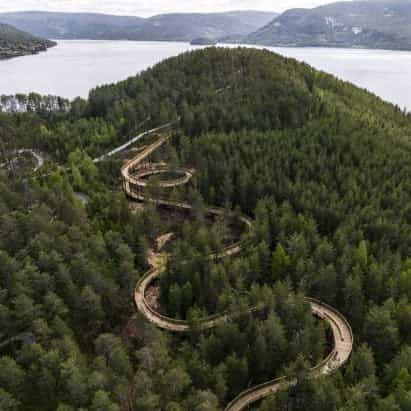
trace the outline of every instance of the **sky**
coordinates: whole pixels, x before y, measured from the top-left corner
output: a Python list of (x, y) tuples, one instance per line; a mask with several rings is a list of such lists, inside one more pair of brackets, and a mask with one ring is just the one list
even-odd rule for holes
[(331, 2), (331, 0), (218, 0), (0, 0), (0, 12), (12, 11), (33, 10), (61, 11), (68, 12), (96, 12), (114, 14), (146, 16), (150, 16), (156, 14), (174, 12), (210, 12), (234, 10), (246, 10), (248, 9), (280, 12), (290, 8), (301, 7), (312, 7)]

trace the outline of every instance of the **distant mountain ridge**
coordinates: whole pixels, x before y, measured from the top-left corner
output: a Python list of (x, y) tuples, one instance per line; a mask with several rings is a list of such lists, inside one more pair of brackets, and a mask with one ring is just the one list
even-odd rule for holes
[(271, 46), (309, 46), (348, 47), (411, 50), (411, 2), (407, 0), (382, 0), (364, 1), (351, 1), (334, 3), (312, 9), (292, 9), (287, 11), (275, 18), (268, 24), (242, 39), (240, 41), (247, 43)]
[(30, 54), (35, 54), (39, 52), (44, 51), (49, 47), (51, 47), (56, 44), (51, 41), (39, 38), (17, 29), (9, 24), (0, 24), (0, 59), (15, 57)]
[(147, 18), (89, 13), (64, 13), (35, 11), (0, 13), (0, 22), (9, 24), (40, 37), (56, 39), (127, 40), (146, 41), (180, 41), (213, 44), (217, 42), (256, 44), (268, 46), (329, 47), (370, 48), (400, 50), (411, 50), (411, 0), (355, 0), (333, 3), (311, 9), (291, 9), (279, 15), (273, 12), (247, 11), (236, 11), (220, 13), (180, 13), (162, 14)]
[(233, 36), (240, 37), (255, 31), (272, 20), (277, 13), (253, 11), (236, 11), (224, 13), (178, 13), (158, 15), (148, 18), (87, 13), (71, 13), (39, 12), (31, 11), (26, 12), (0, 13), (0, 22), (10, 24), (20, 29), (42, 37), (56, 39), (86, 39), (164, 41), (190, 41), (194, 39), (203, 37), (217, 39)]

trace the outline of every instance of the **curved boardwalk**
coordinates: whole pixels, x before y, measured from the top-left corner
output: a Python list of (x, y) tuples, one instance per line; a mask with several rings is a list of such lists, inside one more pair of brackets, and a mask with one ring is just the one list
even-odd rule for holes
[[(35, 172), (42, 167), (44, 163), (44, 159), (42, 155), (32, 149), (19, 149), (12, 152), (12, 153), (14, 157), (9, 161), (15, 161), (20, 156), (23, 154), (30, 154), (34, 159), (36, 163), (32, 171)], [(0, 163), (0, 168), (7, 167), (9, 164), (9, 162), (3, 162), (5, 163)]]
[[(129, 197), (139, 201), (146, 201), (169, 207), (191, 210), (191, 204), (151, 198), (146, 198), (142, 192), (142, 188), (146, 187), (146, 182), (143, 178), (149, 175), (175, 171), (182, 174), (182, 177), (171, 181), (159, 183), (161, 187), (173, 187), (189, 182), (194, 170), (181, 168), (177, 169), (168, 168), (164, 163), (144, 165), (143, 161), (149, 157), (152, 153), (168, 141), (171, 136), (171, 132), (165, 132), (152, 144), (147, 147), (134, 158), (122, 167), (122, 173), (125, 192)], [(327, 322), (332, 330), (334, 341), (332, 350), (324, 360), (310, 371), (312, 379), (330, 373), (342, 366), (347, 362), (352, 352), (354, 339), (350, 325), (343, 315), (330, 306), (314, 299), (306, 298), (310, 305), (313, 314)], [(190, 324), (186, 321), (174, 319), (163, 315), (151, 307), (146, 298), (146, 292), (149, 287), (165, 270), (165, 263), (161, 263), (146, 273), (136, 285), (135, 294), (135, 301), (137, 308), (145, 317), (149, 321), (160, 328), (174, 332), (189, 332)], [(226, 411), (238, 411), (242, 410), (251, 404), (290, 386), (296, 382), (291, 378), (286, 376), (281, 378), (267, 382), (244, 391), (226, 406)], [(200, 329), (210, 329), (232, 317), (232, 314), (223, 313), (203, 319), (199, 325)], [(241, 250), (241, 243), (234, 243), (225, 249), (219, 254), (211, 254), (206, 258), (217, 259), (238, 254)], [(246, 229), (251, 229), (253, 222), (245, 216), (236, 216)], [(222, 215), (224, 210), (217, 208), (208, 208), (207, 212), (212, 215)], [(258, 309), (254, 307), (250, 311)]]

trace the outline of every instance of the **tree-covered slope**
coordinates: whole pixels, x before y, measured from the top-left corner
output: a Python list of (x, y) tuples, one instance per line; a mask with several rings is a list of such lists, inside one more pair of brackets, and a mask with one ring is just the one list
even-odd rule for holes
[(267, 25), (246, 37), (245, 42), (273, 46), (314, 46), (375, 48), (411, 50), (411, 3), (406, 0), (388, 0), (366, 1), (337, 2), (312, 9), (291, 9), (280, 15)]
[(12, 24), (21, 29), (46, 38), (63, 39), (124, 39), (128, 38), (127, 33), (132, 36), (134, 32), (140, 28), (144, 20), (137, 17), (118, 16), (90, 13), (64, 13), (27, 11), (29, 12), (4, 13), (0, 14), (0, 21), (7, 23)]
[[(250, 386), (285, 374), (296, 376), (298, 383), (289, 390), (256, 405), (261, 411), (291, 409), (299, 411), (404, 411), (408, 410), (411, 367), (411, 273), (410, 269), (411, 241), (411, 116), (367, 92), (295, 61), (262, 50), (211, 48), (177, 56), (123, 82), (93, 90), (88, 101), (75, 100), (70, 113), (29, 113), (12, 115), (0, 114), (1, 155), (19, 147), (31, 147), (47, 153), (49, 163), (42, 178), (32, 179), (18, 173), (14, 167), (0, 173), (0, 408), (7, 411), (138, 410), (221, 411), (235, 395)], [(121, 189), (119, 158), (95, 166), (89, 159), (120, 144), (138, 132), (178, 119), (173, 139), (154, 156), (154, 160), (196, 169), (191, 184), (162, 195), (188, 199), (195, 205), (192, 214), (183, 216), (149, 206), (131, 213)], [(259, 314), (238, 316), (214, 329), (182, 336), (158, 331), (134, 313), (133, 286), (147, 269), (147, 248), (155, 249), (157, 235), (175, 233), (165, 250), (172, 256), (159, 285), (161, 310), (168, 315), (189, 319), (194, 325), (200, 316), (228, 310), (242, 311), (263, 302), (265, 310)], [(342, 311), (354, 329), (355, 351), (346, 368), (313, 382), (306, 379), (308, 369), (328, 353), (331, 342), (329, 330), (313, 318), (302, 296), (317, 297)], [(223, 249), (225, 239), (239, 236), (226, 219), (210, 222), (203, 213), (207, 203), (243, 212), (256, 221), (254, 231), (243, 239), (246, 246), (242, 255), (217, 261), (203, 259), (210, 251)], [(88, 194), (88, 205), (82, 206), (74, 192)], [(151, 180), (148, 189), (159, 193), (159, 187)], [(140, 141), (139, 149), (150, 141)]]
[(0, 21), (5, 23), (12, 24), (19, 28), (43, 37), (59, 39), (108, 39), (116, 40), (120, 39), (152, 41), (190, 41), (199, 37), (204, 37), (216, 39), (232, 35), (243, 36), (256, 30), (270, 21), (274, 17), (275, 13), (253, 11), (238, 11), (240, 12), (217, 13), (191, 13), (167, 14), (144, 18), (129, 16), (120, 16), (90, 13), (23, 12), (9, 13), (0, 13)]
[(7, 24), (0, 24), (0, 58), (9, 58), (29, 54), (35, 54), (39, 52), (47, 50), (47, 48), (51, 47), (56, 44), (51, 41), (39, 38), (25, 32), (19, 30), (14, 27)]
[(86, 116), (103, 116), (111, 120), (117, 129), (122, 125), (125, 134), (129, 133), (131, 128), (148, 117), (153, 126), (180, 118), (186, 132), (198, 134), (212, 130), (260, 129), (264, 130), (289, 127), (294, 128), (304, 125), (309, 119), (321, 117), (336, 107), (344, 107), (354, 117), (369, 116), (378, 123), (383, 120), (389, 122), (408, 123), (408, 116), (404, 116), (400, 109), (389, 104), (383, 104), (381, 99), (354, 86), (289, 58), (285, 58), (270, 52), (241, 48), (234, 51), (222, 48), (209, 48), (205, 50), (188, 53), (166, 60), (140, 75), (116, 84), (99, 87), (91, 91), (87, 104), (82, 107)]
[(159, 40), (190, 41), (199, 37), (206, 37), (216, 40), (232, 36), (242, 36), (255, 31), (255, 27), (259, 28), (274, 17), (274, 13), (248, 11), (242, 12), (212, 13), (204, 14), (198, 13), (188, 14), (167, 14), (151, 17), (145, 21), (138, 35), (138, 39), (147, 41), (154, 40)]

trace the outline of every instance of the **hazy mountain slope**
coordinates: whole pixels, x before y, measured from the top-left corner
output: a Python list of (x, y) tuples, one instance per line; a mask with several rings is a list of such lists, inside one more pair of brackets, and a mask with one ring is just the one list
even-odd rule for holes
[(0, 23), (0, 58), (7, 58), (29, 54), (34, 54), (45, 50), (50, 47), (56, 44), (48, 40), (38, 38), (17, 29), (9, 25)]
[(12, 24), (19, 28), (44, 37), (59, 39), (118, 39), (141, 40), (174, 40), (189, 41), (198, 37), (209, 37), (218, 38), (233, 35), (246, 35), (271, 21), (275, 13), (248, 11), (205, 14), (198, 13), (186, 14), (164, 14), (145, 19), (131, 16), (118, 16), (99, 14), (38, 12), (28, 12), (6, 13), (0, 14), (0, 21), (5, 23)]
[(80, 38), (95, 39), (113, 39), (126, 38), (134, 34), (135, 30), (139, 29), (145, 19), (136, 17), (118, 16), (90, 13), (65, 13), (43, 12), (17, 12), (0, 14), (0, 21), (11, 24), (21, 29), (43, 37), (57, 39), (76, 39)]
[(335, 3), (312, 9), (292, 9), (275, 18), (272, 22), (246, 37), (245, 42), (267, 45), (359, 47), (397, 49), (411, 49), (411, 2), (404, 0), (378, 0), (376, 1), (359, 1)]
[(223, 13), (225, 16), (229, 16), (235, 18), (239, 21), (245, 24), (259, 28), (269, 23), (274, 18), (280, 14), (273, 12), (255, 11), (253, 10), (239, 11), (234, 11)]
[(139, 34), (139, 38), (145, 40), (174, 40), (189, 41), (197, 37), (205, 37), (217, 39), (231, 35), (244, 35), (253, 32), (255, 27), (261, 27), (261, 23), (269, 17), (269, 13), (262, 20), (261, 17), (256, 19), (254, 14), (252, 14), (249, 22), (247, 12), (234, 12), (232, 13), (221, 13), (203, 14), (199, 13), (185, 14), (165, 14), (152, 17), (145, 22)]

